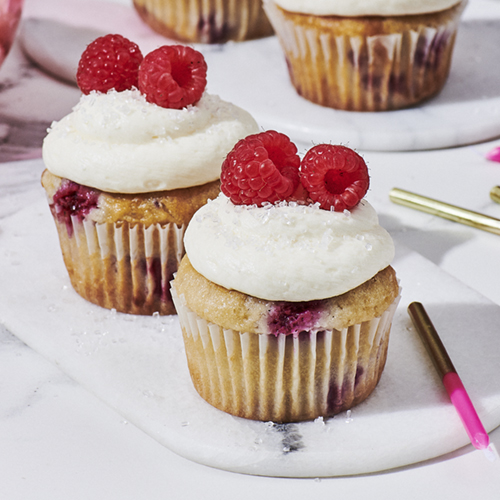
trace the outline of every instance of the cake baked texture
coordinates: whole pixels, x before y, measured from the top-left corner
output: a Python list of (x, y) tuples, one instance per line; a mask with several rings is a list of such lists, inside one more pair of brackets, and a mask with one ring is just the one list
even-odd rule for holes
[[(336, 211), (324, 209), (307, 197), (300, 196), (298, 201), (282, 200), (274, 203), (250, 204), (235, 204), (225, 194), (225, 165), (233, 159), (231, 153), (223, 166), (221, 194), (196, 212), (185, 233), (186, 252), (172, 285), (172, 292), (183, 333), (188, 364), (194, 386), (203, 398), (218, 409), (241, 417), (265, 421), (292, 422), (332, 416), (353, 407), (368, 397), (377, 385), (386, 362), (391, 323), (399, 298), (399, 284), (391, 264), (394, 254), (392, 239), (380, 226), (375, 212), (368, 202), (361, 200), (349, 210)], [(269, 153), (279, 165), (281, 155), (268, 146)], [(245, 165), (235, 164), (235, 168), (245, 169)], [(267, 161), (260, 150), (260, 161)], [(248, 171), (257, 171), (254, 163)], [(255, 177), (249, 184), (257, 185)]]
[(171, 0), (134, 0), (133, 4), (136, 10), (145, 23), (159, 33), (167, 37), (185, 42), (210, 43), (223, 43), (229, 41), (240, 41), (264, 37), (273, 34), (272, 27), (263, 9), (261, 0), (197, 0), (193, 1)]
[(149, 315), (155, 313), (166, 315), (175, 313), (170, 293), (170, 283), (184, 253), (183, 233), (194, 212), (219, 193), (219, 180), (189, 188), (135, 194), (108, 193), (56, 176), (45, 170), (42, 176), (42, 182), (55, 223), (65, 265), (73, 288), (86, 300), (106, 308), (132, 314)]
[[(65, 264), (73, 287), (83, 298), (100, 306), (130, 314), (174, 314), (175, 310), (171, 299), (169, 283), (184, 253), (183, 238), (184, 231), (193, 214), (210, 199), (217, 197), (219, 190), (220, 165), (227, 153), (240, 138), (257, 129), (256, 123), (247, 112), (206, 92), (195, 102), (179, 108), (164, 107), (148, 101), (147, 96), (134, 86), (125, 90), (89, 91), (83, 95), (71, 113), (52, 125), (43, 143), (43, 158), (46, 168), (42, 176), (42, 182), (56, 226)], [(175, 95), (176, 103), (182, 94), (178, 89)], [(176, 46), (182, 54), (183, 46)]]
[(423, 2), (369, 0), (365, 2), (349, 2), (345, 0), (320, 0), (312, 2), (297, 0), (264, 0), (264, 4), (285, 55), (291, 81), (298, 94), (319, 105), (350, 111), (383, 111), (404, 108), (423, 102), (439, 93), (448, 78), (458, 26), (466, 1), (456, 0), (430, 0)]

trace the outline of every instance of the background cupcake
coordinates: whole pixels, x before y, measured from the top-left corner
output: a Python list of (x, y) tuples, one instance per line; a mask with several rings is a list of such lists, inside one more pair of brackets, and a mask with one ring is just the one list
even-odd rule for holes
[(391, 324), (399, 296), (399, 286), (391, 264), (395, 248), (388, 233), (380, 227), (374, 209), (362, 198), (370, 184), (364, 160), (350, 149), (339, 146), (322, 145), (312, 148), (303, 159), (300, 172), (296, 149), (287, 137), (272, 131), (249, 137), (239, 142), (223, 164), (220, 195), (199, 210), (192, 219), (185, 234), (186, 255), (172, 284), (172, 292), (183, 333), (189, 369), (195, 388), (204, 399), (217, 408), (237, 416), (265, 421), (291, 422), (331, 416), (348, 409), (366, 399), (376, 386), (385, 365)]
[(274, 32), (263, 9), (261, 0), (198, 0), (194, 1), (170, 0), (134, 0), (134, 7), (142, 19), (157, 32), (167, 37), (187, 42), (210, 43), (223, 43), (231, 40), (240, 41), (269, 36)]
[(382, 111), (408, 107), (421, 102), (435, 95), (443, 88), (449, 73), (457, 28), (466, 0), (428, 0), (420, 2), (372, 0), (364, 2), (351, 2), (347, 0), (326, 0), (315, 2), (296, 0), (264, 0), (265, 9), (281, 43), (287, 61), (291, 82), (302, 97), (321, 105), (345, 110), (364, 111)]
[(143, 58), (136, 45), (118, 35), (107, 35), (90, 44), (81, 59), (77, 79), (84, 95), (71, 113), (53, 125), (43, 143), (43, 157), (46, 167), (42, 180), (58, 232), (63, 256), (73, 287), (85, 299), (104, 307), (135, 314), (175, 313), (168, 284), (184, 252), (183, 233), (194, 212), (219, 193), (220, 164), (227, 153), (240, 138), (257, 129), (257, 125), (248, 113), (205, 92), (206, 64), (201, 54), (189, 47), (179, 46), (160, 47)]

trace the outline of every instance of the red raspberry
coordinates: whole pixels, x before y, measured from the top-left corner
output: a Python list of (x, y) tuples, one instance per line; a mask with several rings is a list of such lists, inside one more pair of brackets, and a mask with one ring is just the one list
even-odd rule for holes
[(369, 188), (369, 176), (367, 167), (362, 157), (351, 149), (343, 146), (322, 144), (312, 148), (307, 152), (302, 161), (300, 178), (302, 183), (309, 193), (309, 197), (315, 202), (319, 202), (321, 207), (328, 210), (332, 208), (336, 211), (351, 210), (363, 197)]
[(104, 93), (113, 88), (117, 91), (123, 91), (138, 86), (138, 70), (143, 57), (139, 47), (134, 43), (120, 35), (109, 34), (98, 38), (88, 45), (81, 57), (77, 71), (77, 82), (79, 87), (84, 94), (88, 94), (93, 90)]
[(201, 98), (206, 86), (207, 65), (202, 54), (188, 46), (177, 45), (163, 46), (147, 54), (143, 61), (139, 70), (139, 89), (146, 97), (147, 101), (165, 108), (181, 109), (196, 102)]
[(297, 154), (297, 148), (286, 135), (273, 131), (267, 131), (262, 133), (251, 135), (239, 141), (223, 162), (221, 176), (221, 190), (234, 204), (243, 205), (254, 204), (261, 207), (264, 202), (274, 203), (277, 201), (286, 199), (292, 195), (300, 184), (299, 175), (300, 158)]

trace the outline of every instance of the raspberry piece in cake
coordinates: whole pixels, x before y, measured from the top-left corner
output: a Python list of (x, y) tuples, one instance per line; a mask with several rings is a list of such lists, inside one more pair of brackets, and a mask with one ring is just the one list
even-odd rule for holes
[(293, 194), (299, 185), (299, 173), (300, 159), (297, 153), (297, 148), (286, 135), (273, 131), (267, 131), (262, 133), (251, 135), (239, 141), (223, 162), (221, 177), (221, 190), (234, 204), (245, 205), (254, 204), (261, 207), (264, 202), (274, 203), (280, 200), (285, 200)]
[(80, 59), (77, 71), (77, 82), (82, 93), (89, 94), (92, 90), (104, 93), (111, 89), (118, 91), (124, 91), (138, 86), (138, 72), (140, 64), (143, 59), (142, 53), (137, 45), (121, 35), (110, 34), (98, 38), (88, 45)]
[(318, 202), (323, 209), (339, 211), (349, 210), (358, 204), (367, 192), (369, 185), (369, 176), (366, 164), (362, 157), (351, 149), (340, 145), (321, 144), (312, 148), (307, 152), (302, 161), (300, 178), (310, 197), (314, 202)]
[(316, 325), (322, 313), (324, 301), (320, 300), (305, 302), (275, 302), (269, 312), (267, 323), (270, 333), (276, 336), (281, 334), (297, 336), (302, 332), (312, 330)]
[(147, 54), (140, 66), (139, 73), (139, 89), (146, 97), (147, 101), (165, 108), (180, 109), (196, 103), (201, 97), (206, 87), (207, 64), (202, 54), (188, 46), (177, 45), (163, 46)]
[(65, 180), (54, 195), (51, 207), (54, 212), (57, 219), (65, 224), (69, 235), (73, 235), (73, 228), (71, 218), (76, 216), (81, 222), (90, 211), (98, 206), (99, 193), (97, 191), (68, 180)]

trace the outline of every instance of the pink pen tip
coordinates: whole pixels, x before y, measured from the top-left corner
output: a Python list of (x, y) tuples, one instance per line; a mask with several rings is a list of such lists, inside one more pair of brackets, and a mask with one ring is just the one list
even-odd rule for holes
[(457, 373), (453, 372), (449, 372), (443, 376), (443, 383), (462, 421), (471, 442), (475, 448), (482, 450), (487, 449), (490, 443), (489, 437), (483, 426), (471, 401)]
[(487, 433), (484, 433), (480, 431), (477, 431), (473, 436), (471, 441), (474, 447), (480, 450), (482, 450), (488, 448), (490, 443), (489, 437)]

